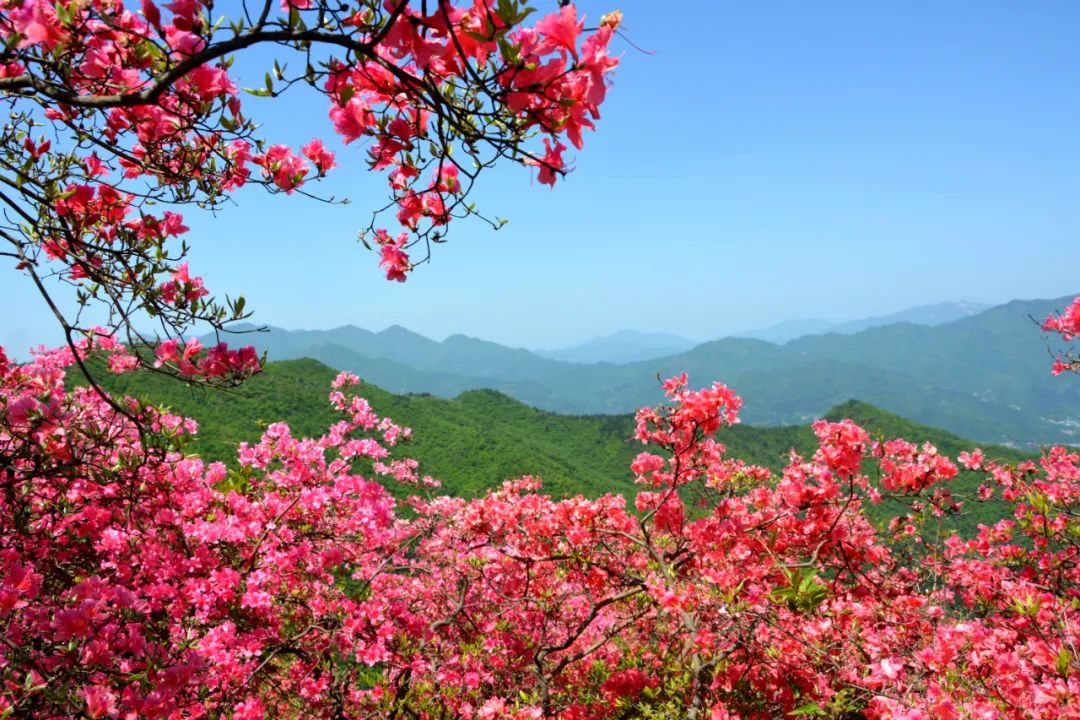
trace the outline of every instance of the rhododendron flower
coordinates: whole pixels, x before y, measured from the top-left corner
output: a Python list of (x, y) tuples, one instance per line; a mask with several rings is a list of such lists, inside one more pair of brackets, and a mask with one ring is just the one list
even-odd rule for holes
[[(289, 194), (302, 185), (309, 170), (308, 165), (287, 146), (278, 144), (270, 147), (266, 154), (253, 156), (253, 162), (263, 167), (264, 175), (272, 179), (276, 186)], [(324, 163), (328, 158), (322, 157)]]
[(48, 152), (51, 147), (51, 141), (47, 140), (43, 140), (40, 145), (36, 144), (31, 138), (27, 137), (23, 142), (23, 146), (32, 159), (37, 160)]
[(314, 163), (320, 175), (324, 175), (336, 166), (334, 153), (325, 148), (321, 140), (314, 139), (300, 148), (302, 153)]
[(119, 713), (116, 694), (107, 688), (101, 686), (93, 685), (84, 687), (82, 691), (86, 706), (86, 712), (89, 717), (95, 720), (106, 717), (113, 718), (118, 717)]
[(1069, 307), (1060, 316), (1048, 315), (1042, 326), (1042, 330), (1057, 332), (1061, 334), (1066, 341), (1070, 341), (1074, 338), (1080, 335), (1080, 297), (1077, 297)]
[(885, 658), (880, 663), (881, 672), (888, 680), (896, 680), (899, 676), (903, 669), (903, 663), (893, 658)]
[(386, 269), (387, 279), (402, 282), (406, 281), (406, 274), (412, 267), (407, 253), (396, 243), (388, 243), (381, 246), (381, 257), (380, 266)]
[(544, 41), (536, 51), (542, 54), (556, 48), (568, 51), (576, 58), (578, 38), (584, 29), (584, 21), (577, 21), (576, 8), (573, 4), (569, 4), (561, 8), (558, 12), (549, 14), (536, 24), (536, 31), (543, 37)]
[(150, 25), (156, 28), (160, 29), (161, 25), (161, 16), (160, 11), (153, 0), (140, 0), (142, 14)]
[[(1048, 315), (1042, 326), (1043, 331), (1057, 332), (1065, 342), (1071, 342), (1080, 337), (1080, 297), (1077, 297), (1060, 316)], [(1053, 375), (1058, 376), (1065, 372), (1071, 372), (1080, 373), (1080, 359), (1077, 355), (1075, 350), (1066, 350), (1064, 354), (1054, 359), (1051, 370)]]
[(439, 192), (454, 194), (461, 193), (462, 187), (459, 178), (459, 172), (457, 166), (452, 164), (445, 164), (440, 166), (436, 172), (436, 186)]
[(547, 184), (553, 188), (556, 181), (557, 174), (565, 168), (565, 164), (561, 154), (568, 148), (558, 140), (553, 147), (548, 137), (544, 139), (545, 153), (542, 161), (539, 165), (538, 181), (543, 184)]
[[(181, 59), (195, 55), (206, 47), (206, 42), (200, 35), (180, 27), (175, 24), (165, 28), (165, 39), (175, 58)], [(178, 14), (174, 8), (173, 12)]]
[(91, 624), (92, 618), (90, 610), (85, 605), (58, 611), (53, 622), (56, 639), (60, 641), (85, 638), (91, 633)]
[(25, 48), (39, 44), (50, 50), (54, 48), (62, 40), (64, 36), (53, 6), (48, 0), (23, 0), (23, 2), (7, 10), (15, 30), (22, 38), (16, 47)]
[(970, 452), (962, 451), (958, 456), (958, 461), (967, 469), (977, 471), (982, 470), (985, 459), (982, 449), (976, 449)]
[(155, 367), (160, 367), (166, 362), (174, 362), (179, 359), (180, 349), (180, 341), (176, 339), (169, 339), (159, 343), (155, 350), (155, 355), (157, 359), (154, 363)]
[(6, 421), (15, 427), (28, 425), (32, 416), (38, 414), (42, 407), (40, 402), (35, 398), (29, 395), (24, 394), (9, 400), (6, 405)]
[(813, 423), (813, 429), (820, 441), (819, 458), (832, 469), (847, 477), (852, 477), (860, 471), (863, 457), (870, 449), (871, 445), (869, 435), (862, 429), (849, 420), (845, 420), (838, 423), (832, 423), (822, 420)]
[(116, 374), (122, 374), (135, 371), (139, 366), (139, 361), (136, 356), (126, 352), (111, 353), (108, 357), (108, 363), (110, 371)]
[[(167, 303), (175, 305), (181, 305), (193, 303), (208, 295), (209, 291), (205, 288), (202, 277), (190, 277), (188, 263), (181, 263), (171, 274), (171, 280), (161, 283), (159, 289), (163, 300)], [(174, 215), (170, 218), (165, 218), (165, 226), (167, 232), (179, 234), (188, 228), (179, 224), (179, 216)]]
[(647, 686), (655, 685), (655, 681), (650, 684), (650, 680), (646, 674), (637, 668), (632, 668), (612, 673), (601, 688), (605, 693), (609, 693), (617, 697), (624, 698), (636, 699)]

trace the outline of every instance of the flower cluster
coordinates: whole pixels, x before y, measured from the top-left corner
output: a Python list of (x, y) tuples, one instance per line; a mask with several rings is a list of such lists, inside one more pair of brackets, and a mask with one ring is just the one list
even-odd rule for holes
[[(607, 76), (619, 62), (608, 55), (608, 46), (622, 18), (617, 12), (604, 17), (597, 30), (582, 41), (584, 26), (572, 4), (544, 17), (531, 28), (517, 25), (529, 12), (519, 3), (475, 0), (466, 8), (443, 3), (431, 15), (409, 3), (402, 3), (377, 55), (353, 64), (338, 63), (324, 86), (333, 101), (329, 117), (345, 144), (367, 137), (370, 166), (387, 172), (399, 223), (413, 235), (411, 241), (388, 244), (381, 240), (381, 262), (388, 279), (402, 281), (413, 267), (404, 248), (420, 238), (437, 237), (458, 211), (473, 213), (462, 201), (467, 190), (458, 175), (475, 179), (475, 170), (449, 155), (433, 156), (424, 152), (434, 138), (452, 137), (468, 146), (483, 138), (481, 130), (446, 125), (439, 110), (400, 102), (410, 78), (422, 77), (444, 93), (457, 94), (462, 80), (488, 73), (493, 80), (474, 100), (502, 115), (501, 122), (526, 135), (536, 132), (543, 134), (543, 153), (520, 149), (515, 153), (523, 164), (539, 167), (538, 181), (552, 186), (567, 169), (562, 154), (568, 147), (558, 139), (564, 136), (579, 150), (583, 147), (583, 129), (592, 129), (607, 90)], [(388, 237), (387, 229), (375, 229), (376, 236)]]
[(155, 367), (159, 368), (168, 364), (176, 367), (180, 376), (189, 377), (198, 375), (211, 378), (224, 377), (242, 378), (258, 373), (261, 369), (261, 364), (254, 348), (247, 346), (237, 349), (230, 349), (226, 343), (220, 343), (205, 350), (201, 341), (196, 338), (190, 338), (182, 347), (178, 339), (171, 339), (160, 342), (155, 349)]
[(393, 565), (409, 527), (395, 516), (393, 499), (374, 479), (380, 472), (341, 450), (350, 443), (366, 442), (368, 457), (386, 457), (382, 439), (358, 436), (381, 423), (375, 416), (346, 418), (322, 440), (296, 439), (281, 425), (271, 425), (258, 445), (240, 450), (248, 459), (237, 473), (179, 454), (184, 439), (196, 430), (192, 421), (132, 405), (144, 432), (152, 430), (158, 444), (146, 446), (138, 427), (88, 388), (64, 391), (64, 368), (75, 360), (70, 350), (42, 353), (32, 365), (14, 365), (0, 352), (0, 590), (0, 715), (19, 717), (289, 717), (301, 697), (316, 717), (329, 717), (356, 699), (375, 638), (366, 635), (362, 597), (373, 579)]
[(226, 55), (264, 43), (299, 54), (303, 73), (291, 75), (275, 60), (264, 87), (246, 89), (255, 95), (276, 97), (297, 83), (307, 84), (328, 99), (331, 126), (345, 143), (363, 140), (373, 170), (385, 173), (401, 234), (371, 225), (360, 234), (379, 238), (379, 263), (390, 280), (402, 281), (423, 259), (410, 258), (409, 247), (442, 241), (452, 218), (478, 214), (467, 197), (481, 170), (505, 159), (539, 169), (539, 182), (550, 185), (567, 170), (562, 139), (580, 150), (585, 129), (593, 129), (616, 61), (607, 51), (622, 16), (613, 12), (587, 33), (572, 3), (531, 23), (532, 9), (518, 0), (419, 3), (406, 0), (336, 2), (288, 1), (256, 13), (246, 6), (228, 18), (209, 0), (142, 1), (134, 6), (120, 0), (13, 0), (0, 5), (0, 38), (10, 50), (0, 62), (0, 93), (12, 108), (0, 145), (14, 192), (5, 203), (26, 229), (18, 238), (20, 269), (38, 277), (53, 274), (76, 286), (80, 303), (102, 302), (133, 345), (150, 346), (158, 339), (140, 336), (131, 319), (143, 311), (162, 322), (169, 337), (181, 337), (198, 321), (217, 327), (245, 317), (243, 301), (216, 302), (197, 277), (188, 277), (182, 216), (154, 208), (161, 204), (220, 208), (237, 189), (252, 183), (291, 195), (337, 166), (335, 153), (317, 138), (297, 150), (257, 138), (257, 124), (244, 113)]
[[(1080, 297), (1076, 297), (1073, 302), (1064, 312), (1057, 316), (1052, 314), (1047, 316), (1042, 326), (1042, 330), (1056, 333), (1067, 343), (1071, 343), (1080, 336)], [(1052, 369), (1053, 375), (1059, 375), (1064, 372), (1080, 372), (1080, 358), (1073, 351), (1066, 351), (1057, 357), (1053, 364)]]
[[(194, 422), (127, 401), (112, 405), (89, 388), (65, 389), (64, 373), (77, 354), (65, 348), (19, 366), (0, 352), (0, 701), (0, 712), (17, 717), (420, 718), (607, 720), (622, 717), (774, 718), (802, 714), (894, 720), (1075, 717), (1080, 697), (1080, 565), (1076, 561), (1080, 511), (1080, 453), (1056, 447), (1039, 461), (1003, 466), (976, 450), (960, 458), (967, 472), (983, 477), (978, 501), (995, 503), (1001, 519), (968, 535), (942, 533), (911, 554), (912, 543), (960, 505), (945, 500), (960, 471), (934, 448), (897, 439), (877, 442), (851, 421), (815, 423), (819, 448), (807, 458), (793, 451), (780, 476), (730, 457), (712, 434), (737, 421), (738, 397), (722, 385), (691, 391), (684, 376), (665, 382), (670, 404), (639, 412), (637, 436), (647, 447), (631, 467), (642, 487), (631, 509), (623, 496), (555, 499), (543, 495), (538, 478), (515, 479), (475, 500), (413, 494), (402, 512), (382, 484), (401, 483), (414, 491), (438, 486), (395, 451), (410, 435), (352, 392), (358, 379), (343, 372), (329, 395), (341, 418), (319, 438), (296, 438), (286, 424), (271, 423), (258, 443), (240, 445), (235, 471), (181, 454)], [(880, 530), (864, 511), (864, 501), (885, 498), (910, 506), (901, 531)], [(78, 354), (107, 353), (123, 367), (126, 351), (104, 334), (78, 347)]]

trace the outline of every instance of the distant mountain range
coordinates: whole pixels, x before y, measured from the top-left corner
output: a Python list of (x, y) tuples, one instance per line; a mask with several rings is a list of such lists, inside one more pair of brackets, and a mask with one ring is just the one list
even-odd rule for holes
[(835, 322), (818, 319), (797, 319), (785, 321), (768, 328), (733, 333), (734, 337), (754, 338), (782, 344), (807, 335), (828, 333), (853, 334), (874, 327), (904, 322), (919, 325), (934, 326), (954, 321), (977, 314), (991, 308), (989, 304), (961, 301), (913, 307), (896, 313), (859, 319), (843, 322)]
[[(754, 338), (782, 344), (806, 335), (830, 333), (852, 334), (873, 327), (901, 322), (932, 326), (954, 321), (983, 311), (993, 306), (987, 304), (961, 301), (913, 307), (891, 314), (840, 322), (817, 319), (797, 319), (785, 321), (767, 328), (731, 333), (730, 337)], [(579, 344), (556, 350), (533, 350), (535, 354), (548, 359), (579, 363), (595, 363), (604, 362), (620, 364), (653, 359), (686, 352), (700, 343), (671, 333), (648, 332), (626, 329), (609, 335), (593, 338)]]
[(594, 338), (577, 345), (557, 350), (535, 350), (535, 354), (548, 359), (578, 363), (593, 363), (604, 362), (621, 364), (667, 356), (687, 351), (696, 345), (695, 341), (667, 333), (649, 333), (632, 330), (622, 330), (610, 335)]
[[(643, 446), (633, 440), (635, 422), (632, 415), (582, 417), (545, 413), (492, 390), (468, 391), (452, 399), (415, 395), (393, 395), (366, 382), (358, 390), (379, 413), (416, 431), (399, 452), (420, 462), (420, 470), (443, 481), (442, 491), (457, 496), (476, 496), (510, 478), (528, 474), (543, 477), (546, 491), (556, 496), (580, 494), (595, 496), (609, 492), (631, 495), (638, 489), (628, 468)], [(296, 436), (318, 436), (339, 418), (325, 399), (336, 371), (312, 359), (270, 362), (264, 372), (229, 393), (189, 388), (166, 377), (149, 373), (99, 374), (99, 378), (110, 391), (149, 399), (197, 420), (200, 430), (186, 450), (209, 460), (235, 465), (237, 443), (256, 441), (268, 421), (287, 421)], [(812, 429), (805, 425), (766, 428), (743, 425), (721, 428), (717, 437), (728, 449), (728, 455), (780, 471), (793, 448), (807, 455), (818, 445)], [(941, 430), (921, 425), (860, 402), (847, 402), (823, 414), (830, 419), (851, 418), (876, 436), (901, 437), (917, 443), (929, 440), (950, 457), (972, 448), (974, 443)], [(976, 506), (951, 520), (963, 532), (1000, 519), (1000, 507)], [(1023, 453), (1000, 447), (984, 447), (988, 457), (1008, 462), (1024, 459)], [(886, 503), (868, 508), (873, 517), (883, 520), (905, 506)], [(953, 490), (959, 494), (974, 492), (978, 478), (962, 476)], [(404, 489), (390, 482), (387, 489), (400, 495)]]
[(241, 338), (269, 352), (271, 359), (313, 357), (337, 369), (346, 369), (393, 393), (429, 393), (451, 398), (466, 390), (492, 388), (540, 409), (571, 414), (626, 413), (662, 398), (657, 379), (686, 371), (697, 386), (720, 380), (744, 396), (744, 421), (769, 425), (804, 423), (842, 402), (856, 398), (906, 417), (981, 441), (1027, 446), (1039, 443), (1080, 441), (1080, 382), (1050, 376), (1048, 344), (1034, 321), (1069, 304), (1070, 296), (1051, 300), (1016, 301), (935, 325), (899, 322), (841, 334), (807, 335), (783, 344), (736, 336), (709, 342), (662, 357), (623, 363), (571, 363), (457, 334), (439, 343), (397, 326), (376, 333), (350, 326), (326, 331), (291, 331), (275, 329)]

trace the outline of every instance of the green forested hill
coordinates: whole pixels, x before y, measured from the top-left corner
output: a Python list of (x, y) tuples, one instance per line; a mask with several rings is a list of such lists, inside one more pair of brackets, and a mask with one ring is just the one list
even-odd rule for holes
[(520, 349), (455, 334), (439, 343), (396, 326), (375, 334), (353, 326), (321, 331), (288, 331), (280, 329), (242, 336), (277, 360), (311, 357), (337, 369), (350, 370), (393, 392), (429, 392), (448, 399), (475, 388), (492, 388), (529, 405), (561, 413), (626, 413), (662, 398), (656, 374), (666, 377), (687, 371), (695, 383), (722, 380), (747, 399), (743, 417), (749, 422), (772, 425), (803, 424), (850, 398), (859, 398), (889, 411), (984, 442), (1030, 448), (1045, 442), (1076, 442), (1080, 434), (1080, 384), (1050, 376), (1050, 350), (1035, 319), (1066, 306), (1072, 296), (1049, 300), (1015, 301), (948, 323), (931, 326), (900, 322), (847, 334), (831, 333), (801, 337), (782, 345), (747, 338), (731, 337), (705, 343), (674, 355), (624, 364), (560, 362)]
[[(596, 416), (560, 415), (534, 409), (493, 390), (468, 391), (451, 400), (425, 395), (394, 395), (366, 383), (360, 390), (378, 412), (414, 429), (413, 439), (400, 452), (421, 462), (421, 470), (441, 480), (447, 493), (471, 496), (512, 477), (528, 474), (543, 476), (548, 492), (560, 496), (579, 493), (592, 496), (611, 491), (626, 492), (633, 486), (628, 464), (643, 447), (632, 441), (633, 419), (630, 415)], [(307, 359), (273, 363), (238, 390), (228, 392), (189, 388), (174, 380), (146, 374), (100, 377), (112, 391), (149, 399), (199, 421), (200, 431), (192, 449), (206, 459), (232, 462), (237, 442), (256, 439), (267, 422), (288, 421), (296, 435), (318, 435), (338, 418), (325, 399), (336, 371), (316, 361)], [(732, 455), (779, 470), (792, 447), (808, 453), (816, 444), (809, 426), (759, 427), (742, 425), (724, 430), (720, 436)], [(954, 456), (975, 444), (949, 433), (922, 425), (853, 400), (828, 412), (829, 419), (851, 418), (876, 435), (934, 442), (942, 451)], [(1009, 448), (987, 448), (988, 454), (1008, 461), (1023, 457)]]
[[(400, 448), (397, 454), (417, 458), (423, 472), (441, 480), (446, 493), (472, 496), (507, 479), (530, 473), (543, 477), (548, 491), (556, 495), (583, 494), (593, 496), (630, 487), (629, 463), (641, 447), (631, 442), (632, 418), (628, 416), (574, 417), (538, 411), (492, 390), (473, 390), (449, 400), (428, 395), (394, 395), (366, 382), (358, 389), (378, 413), (414, 430), (412, 441)], [(287, 421), (296, 436), (319, 435), (339, 418), (327, 401), (330, 384), (338, 372), (311, 358), (270, 363), (264, 371), (234, 391), (221, 391), (190, 388), (172, 379), (146, 374), (115, 376), (102, 373), (100, 379), (111, 392), (128, 394), (161, 404), (199, 421), (200, 431), (191, 449), (206, 459), (232, 462), (239, 441), (256, 441), (268, 422)]]

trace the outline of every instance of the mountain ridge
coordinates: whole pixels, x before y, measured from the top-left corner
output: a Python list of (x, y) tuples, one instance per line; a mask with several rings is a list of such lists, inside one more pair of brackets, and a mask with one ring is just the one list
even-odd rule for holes
[(426, 392), (449, 398), (469, 389), (493, 388), (543, 410), (579, 414), (628, 412), (661, 399), (657, 377), (689, 372), (693, 384), (724, 381), (747, 399), (747, 421), (772, 425), (802, 422), (849, 398), (857, 398), (898, 414), (986, 442), (1026, 445), (1050, 442), (1076, 442), (1080, 434), (1080, 384), (1050, 377), (1047, 348), (1033, 319), (1065, 305), (1071, 296), (1049, 300), (1014, 301), (959, 319), (931, 326), (905, 322), (873, 327), (852, 334), (832, 333), (799, 337), (782, 345), (754, 338), (729, 337), (702, 343), (682, 353), (628, 363), (573, 363), (541, 357), (529, 351), (457, 334), (439, 343), (395, 325), (377, 334), (353, 327), (339, 331), (277, 331), (251, 336), (275, 359), (311, 356), (339, 369), (350, 370), (394, 392)]
[(845, 321), (832, 321), (814, 318), (787, 320), (766, 328), (744, 331), (731, 335), (735, 337), (751, 337), (781, 344), (810, 335), (834, 333), (853, 334), (869, 328), (904, 322), (920, 325), (933, 326), (943, 324), (974, 315), (994, 307), (990, 304), (967, 301), (955, 301), (916, 306), (891, 313)]
[(671, 333), (657, 332), (645, 332), (626, 328), (606, 335), (591, 338), (582, 342), (565, 348), (546, 350), (541, 349), (532, 351), (538, 355), (548, 359), (585, 364), (606, 362), (616, 364), (645, 360), (685, 351), (695, 346), (696, 342)]
[[(628, 467), (644, 446), (633, 440), (635, 422), (633, 414), (569, 416), (542, 411), (494, 390), (471, 390), (450, 399), (427, 395), (397, 395), (366, 382), (355, 388), (379, 414), (414, 430), (413, 436), (394, 454), (419, 460), (419, 470), (444, 482), (441, 494), (477, 496), (508, 479), (528, 474), (544, 478), (545, 491), (556, 496), (620, 493), (630, 498), (638, 488)], [(131, 395), (164, 405), (199, 422), (199, 430), (185, 451), (235, 468), (237, 443), (255, 441), (270, 422), (287, 422), (297, 438), (321, 436), (339, 417), (325, 398), (337, 371), (313, 359), (270, 362), (262, 373), (230, 392), (192, 388), (160, 375), (141, 373), (118, 375), (100, 373), (100, 378), (110, 393)], [(716, 438), (727, 447), (727, 456), (781, 471), (793, 449), (807, 457), (817, 446), (816, 436), (807, 422), (796, 426), (762, 427), (744, 424), (720, 428)], [(875, 437), (902, 437), (914, 442), (930, 441), (949, 457), (976, 447), (974, 442), (936, 428), (920, 424), (860, 401), (848, 400), (822, 414), (830, 420), (852, 419)], [(983, 446), (988, 457), (1015, 463), (1028, 455), (1003, 447)], [(972, 531), (979, 522), (994, 521), (997, 517), (966, 515), (955, 519), (959, 530)], [(974, 492), (978, 479), (959, 479), (956, 491)], [(872, 511), (883, 518), (899, 509), (876, 505)], [(400, 498), (410, 491), (390, 482), (386, 487)]]

